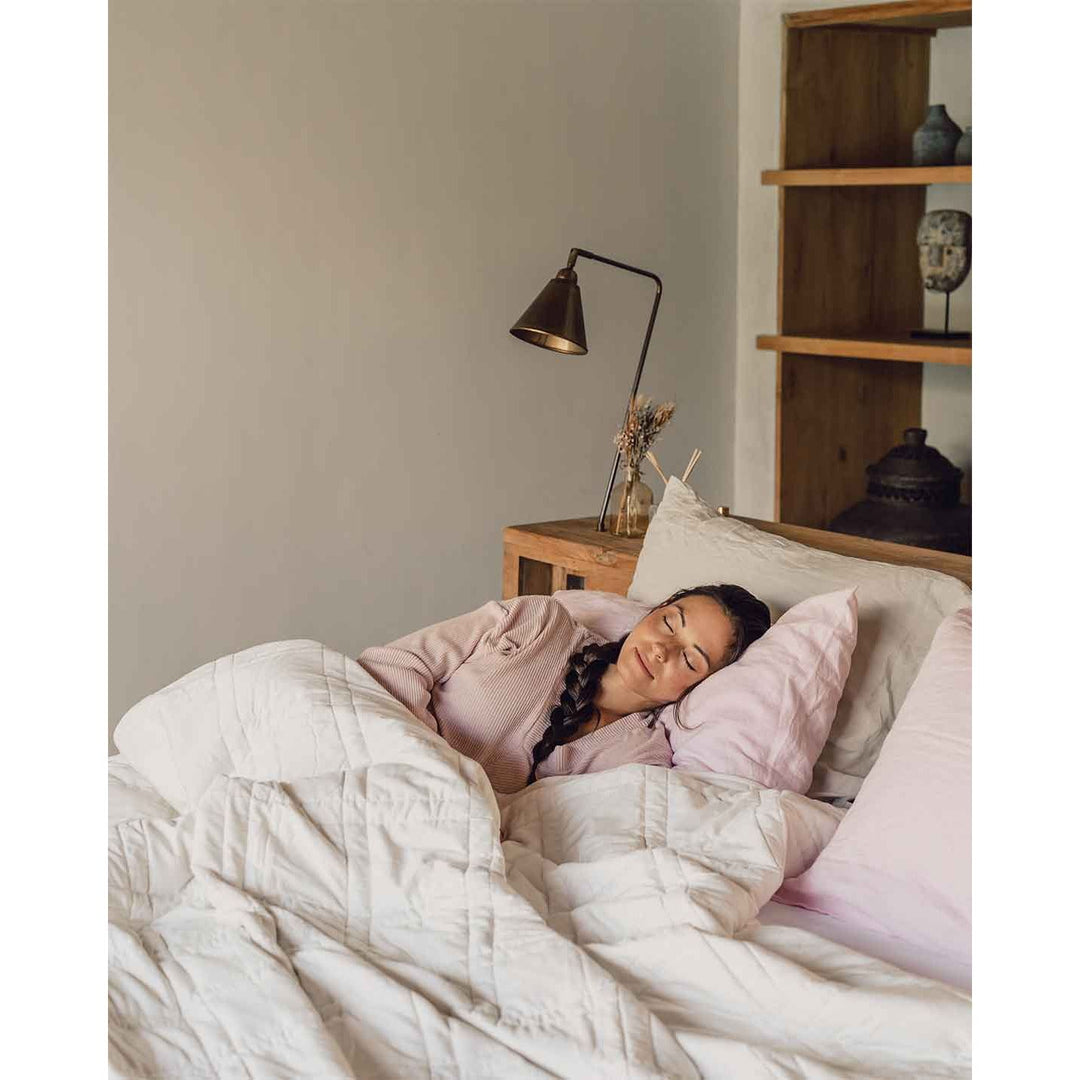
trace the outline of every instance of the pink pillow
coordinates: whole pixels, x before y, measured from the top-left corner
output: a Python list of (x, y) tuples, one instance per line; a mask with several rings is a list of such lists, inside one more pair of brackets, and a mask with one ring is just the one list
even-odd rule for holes
[[(805, 793), (811, 784), (813, 766), (825, 744), (850, 667), (857, 636), (857, 605), (853, 588), (808, 598), (790, 609), (737, 662), (709, 676), (682, 701), (676, 725), (673, 706), (663, 710), (659, 718), (667, 730), (675, 768), (726, 773), (757, 781), (765, 786)], [(554, 594), (576, 620), (612, 641), (626, 633), (650, 607), (610, 594), (569, 591)]]
[(897, 938), (971, 965), (971, 607), (945, 618), (858, 797), (824, 851), (807, 871), (786, 883), (774, 899), (823, 913)]

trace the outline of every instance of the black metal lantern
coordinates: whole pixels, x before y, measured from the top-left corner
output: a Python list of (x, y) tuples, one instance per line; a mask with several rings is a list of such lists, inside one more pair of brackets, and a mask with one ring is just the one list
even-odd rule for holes
[(904, 443), (890, 450), (878, 463), (867, 466), (867, 498), (839, 514), (827, 527), (832, 531), (967, 555), (971, 554), (971, 507), (959, 503), (963, 471), (955, 467), (936, 449), (926, 444), (926, 429), (909, 428), (904, 431)]

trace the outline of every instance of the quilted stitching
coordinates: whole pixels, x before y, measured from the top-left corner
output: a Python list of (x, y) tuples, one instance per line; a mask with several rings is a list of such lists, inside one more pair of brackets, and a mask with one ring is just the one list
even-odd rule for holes
[[(807, 1070), (954, 1076), (968, 1073), (968, 996), (871, 961), (830, 981), (784, 955), (794, 944), (777, 940), (772, 950), (738, 939), (781, 879), (787, 834), (785, 815), (823, 812), (801, 796), (781, 797), (750, 782), (632, 765), (602, 773), (546, 779), (505, 803), (501, 816), (483, 769), (455, 752), (349, 662), (318, 646), (316, 680), (290, 667), (311, 643), (275, 652), (262, 673), (294, 702), (313, 695), (309, 716), (339, 730), (338, 767), (318, 775), (214, 779), (190, 812), (175, 820), (127, 821), (114, 828), (109, 888), (114, 911), (131, 911), (140, 878), (156, 883), (143, 926), (112, 926), (111, 1063), (119, 1076), (220, 1075), (262, 1077), (662, 1077), (799, 1075)], [(326, 741), (299, 740), (270, 709), (263, 724), (245, 727), (252, 759), (277, 771), (326, 766)]]

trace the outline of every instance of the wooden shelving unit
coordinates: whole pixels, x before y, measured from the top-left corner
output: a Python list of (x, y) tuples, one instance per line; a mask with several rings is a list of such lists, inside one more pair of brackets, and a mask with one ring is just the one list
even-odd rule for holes
[(841, 511), (865, 497), (865, 468), (899, 442), (904, 428), (920, 426), (923, 363), (971, 366), (971, 340), (940, 342), (910, 336), (910, 330), (924, 325), (924, 298), (914, 234), (925, 209), (927, 184), (971, 182), (971, 166), (912, 167), (911, 136), (925, 118), (928, 106), (930, 46), (938, 30), (971, 24), (971, 0), (905, 0), (898, 2), (785, 14), (780, 168), (762, 172), (762, 184), (776, 186), (779, 205), (778, 332), (759, 335), (757, 346), (776, 353), (777, 389), (775, 517), (779, 522), (822, 529)]
[(763, 335), (757, 337), (757, 348), (764, 350), (811, 355), (967, 366), (971, 366), (971, 346), (954, 342), (940, 343), (926, 341), (901, 334), (872, 337), (868, 335), (836, 336)]
[(937, 30), (971, 25), (971, 0), (901, 0), (890, 4), (877, 4), (791, 13), (785, 17), (786, 26), (797, 29), (830, 26), (877, 29), (884, 27), (931, 33)]
[(956, 183), (971, 183), (971, 166), (959, 166), (867, 168), (826, 168), (779, 170), (763, 170), (762, 175), (763, 185), (788, 187), (857, 186), (923, 186), (929, 184)]

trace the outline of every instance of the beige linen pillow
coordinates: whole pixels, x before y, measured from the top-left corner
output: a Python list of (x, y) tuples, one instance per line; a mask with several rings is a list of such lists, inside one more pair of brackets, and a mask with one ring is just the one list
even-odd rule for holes
[(791, 607), (813, 595), (856, 586), (858, 605), (858, 638), (845, 688), (825, 747), (816, 765), (809, 795), (821, 797), (854, 797), (866, 776), (944, 617), (971, 604), (971, 590), (958, 580), (936, 571), (885, 564), (826, 552), (764, 532), (732, 518), (722, 516), (698, 498), (688, 486), (672, 476), (647, 532), (627, 597), (646, 604), (659, 603), (676, 590), (704, 583), (728, 582), (743, 586), (770, 606), (774, 621)]

